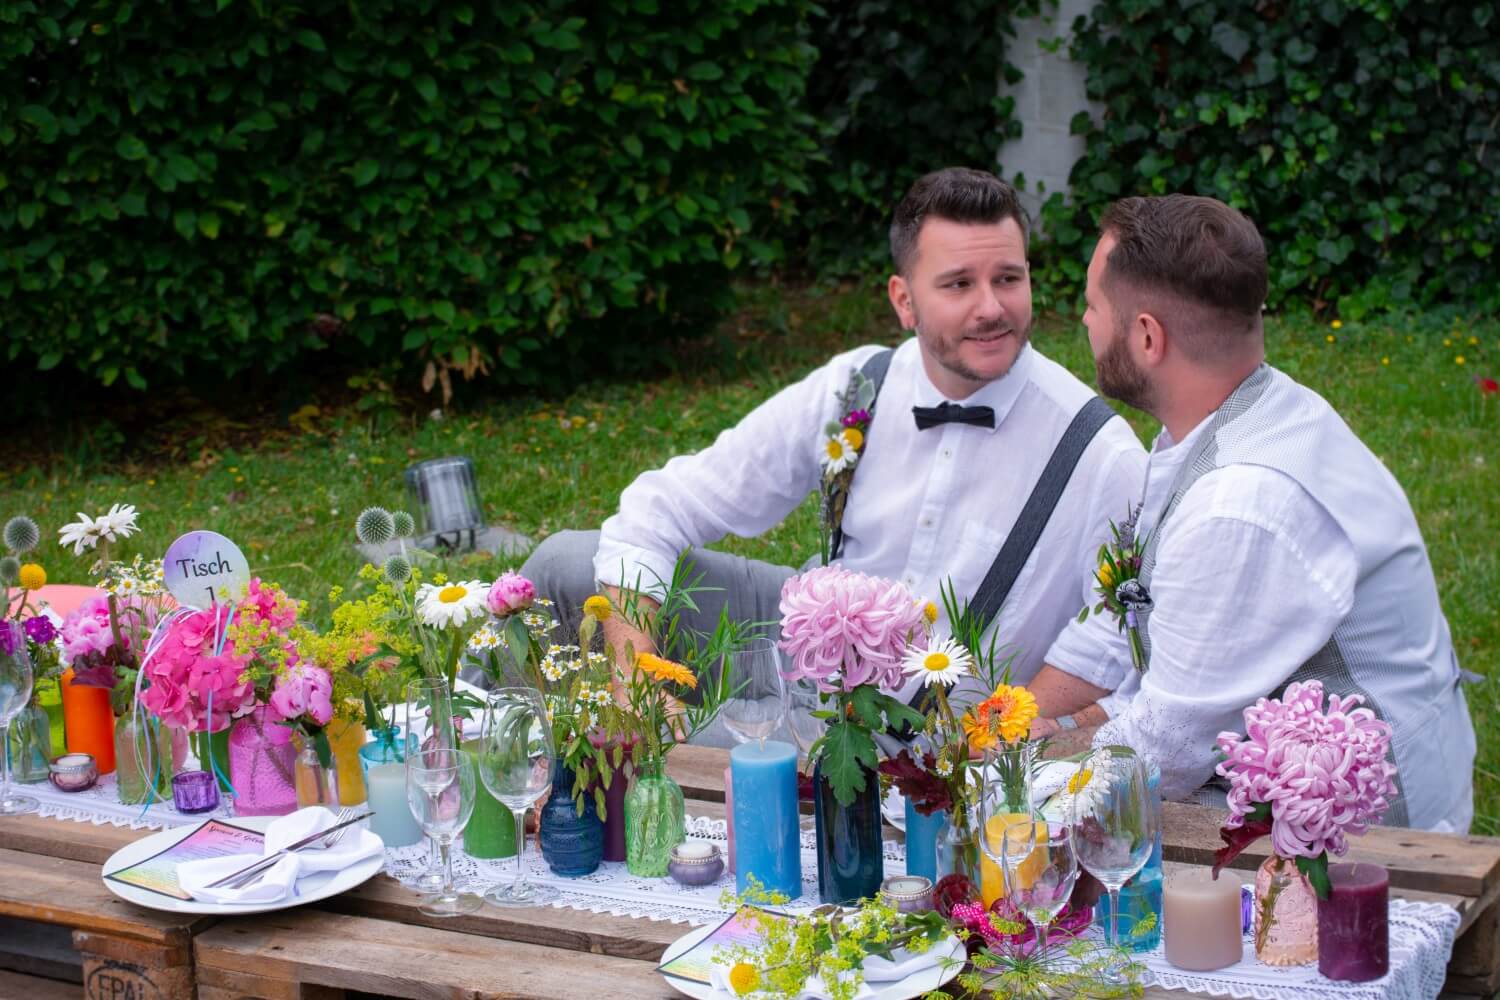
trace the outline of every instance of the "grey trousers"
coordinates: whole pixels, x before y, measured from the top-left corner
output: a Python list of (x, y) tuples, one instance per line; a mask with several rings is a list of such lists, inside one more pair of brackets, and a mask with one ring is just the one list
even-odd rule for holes
[[(684, 613), (682, 627), (711, 634), (725, 608), (731, 617), (739, 621), (766, 623), (765, 634), (772, 635), (779, 633), (779, 596), (783, 582), (798, 571), (793, 568), (695, 547), (689, 553), (702, 590), (692, 596), (698, 610)], [(599, 531), (561, 531), (546, 538), (521, 567), (520, 573), (535, 584), (540, 595), (556, 603), (552, 610), (561, 623), (560, 634), (576, 636), (584, 601), (599, 590), (592, 565), (599, 541)], [(735, 740), (718, 719), (706, 730), (693, 739), (694, 744), (723, 747), (734, 746)], [(464, 678), (481, 686), (489, 686), (483, 674), (472, 668), (464, 671)], [(786, 723), (773, 738), (793, 741)]]

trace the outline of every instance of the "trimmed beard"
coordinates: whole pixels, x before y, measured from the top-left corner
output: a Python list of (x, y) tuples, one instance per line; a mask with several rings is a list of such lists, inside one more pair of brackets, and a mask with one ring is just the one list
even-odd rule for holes
[(1096, 370), (1096, 382), (1101, 394), (1144, 412), (1151, 412), (1151, 405), (1154, 395), (1145, 372), (1134, 362), (1127, 349), (1126, 326), (1117, 326), (1111, 339), (1104, 352), (1095, 358)]
[[(945, 370), (966, 380), (981, 385), (987, 384), (1005, 377), (1010, 372), (1009, 368), (997, 376), (989, 377), (983, 376), (962, 362), (958, 356), (958, 352), (955, 348), (949, 356), (944, 356), (931, 349), (931, 356)], [(1014, 334), (1019, 339), (1015, 360), (1019, 360), (1021, 353), (1029, 342), (1034, 322), (1034, 316), (1023, 329), (1014, 330)], [(924, 334), (920, 313), (913, 299), (912, 307), (915, 318), (914, 332), (925, 348), (929, 343)], [(986, 333), (1004, 329), (1005, 325), (999, 322), (995, 322), (964, 332), (965, 337), (971, 333)]]

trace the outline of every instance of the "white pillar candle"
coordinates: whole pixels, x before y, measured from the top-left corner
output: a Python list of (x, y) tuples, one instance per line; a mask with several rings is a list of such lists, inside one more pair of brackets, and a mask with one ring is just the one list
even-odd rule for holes
[(381, 764), (371, 767), (367, 775), (368, 806), (376, 814), (369, 819), (370, 829), (379, 836), (387, 847), (399, 847), (417, 843), (422, 837), (422, 831), (411, 811), (407, 796), (405, 764), (397, 762)]
[(1166, 961), (1173, 966), (1190, 971), (1210, 971), (1233, 965), (1241, 959), (1243, 952), (1240, 881), (1237, 872), (1226, 871), (1215, 881), (1209, 868), (1191, 868), (1172, 872), (1166, 876), (1163, 888), (1163, 911)]

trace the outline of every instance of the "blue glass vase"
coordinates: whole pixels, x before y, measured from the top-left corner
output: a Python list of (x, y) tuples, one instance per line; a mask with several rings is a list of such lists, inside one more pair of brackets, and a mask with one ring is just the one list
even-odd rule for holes
[(822, 902), (842, 904), (875, 897), (884, 878), (879, 779), (875, 770), (863, 769), (864, 787), (847, 807), (838, 802), (831, 783), (823, 774), (821, 758), (814, 769), (816, 841), (819, 896)]
[(552, 764), (552, 782), (550, 795), (540, 814), (539, 837), (542, 854), (554, 873), (564, 877), (582, 877), (594, 872), (602, 861), (604, 846), (604, 826), (600, 819), (592, 796), (585, 796), (583, 813), (578, 812), (573, 796), (576, 773), (558, 758), (554, 758)]

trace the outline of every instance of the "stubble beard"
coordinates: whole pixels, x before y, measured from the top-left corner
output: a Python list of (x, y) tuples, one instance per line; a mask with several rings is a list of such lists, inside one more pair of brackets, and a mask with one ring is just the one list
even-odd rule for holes
[[(978, 372), (960, 358), (958, 344), (950, 346), (939, 337), (933, 336), (924, 331), (920, 314), (912, 304), (915, 315), (915, 333), (924, 349), (940, 367), (961, 378), (979, 385), (988, 384), (1007, 375), (1029, 340), (1033, 325), (1029, 320), (1024, 328), (1014, 330), (1012, 335), (1017, 338), (1016, 354), (1005, 371), (992, 376)], [(974, 334), (984, 334), (1004, 330), (1007, 324), (995, 321), (964, 331), (964, 337)]]
[(1134, 361), (1126, 348), (1125, 330), (1117, 327), (1105, 351), (1096, 358), (1096, 382), (1101, 394), (1144, 412), (1151, 412), (1153, 394), (1149, 381), (1144, 372)]

